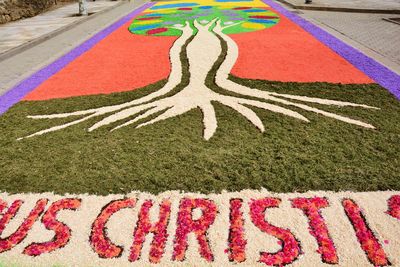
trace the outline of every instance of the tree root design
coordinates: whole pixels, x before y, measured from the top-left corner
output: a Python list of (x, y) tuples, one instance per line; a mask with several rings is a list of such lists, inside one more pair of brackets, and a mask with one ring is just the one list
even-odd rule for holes
[[(203, 25), (195, 20), (192, 25), (188, 22), (183, 26), (175, 25), (175, 29), (181, 30), (182, 34), (175, 42), (170, 50), (171, 72), (167, 82), (164, 87), (157, 91), (141, 98), (126, 103), (67, 113), (27, 116), (33, 119), (47, 119), (66, 118), (76, 116), (85, 116), (74, 121), (40, 131), (19, 139), (27, 138), (57, 131), (96, 117), (106, 115), (105, 117), (91, 126), (88, 130), (89, 132), (110, 124), (133, 117), (132, 119), (115, 127), (111, 131), (139, 122), (136, 128), (145, 126), (183, 114), (198, 107), (202, 112), (204, 129), (203, 138), (208, 141), (214, 134), (217, 128), (217, 120), (212, 101), (218, 102), (237, 111), (262, 132), (265, 130), (262, 121), (255, 112), (247, 106), (254, 107), (278, 113), (307, 122), (310, 121), (298, 112), (282, 106), (294, 107), (362, 127), (374, 129), (372, 125), (367, 123), (309, 106), (304, 103), (311, 103), (343, 107), (347, 106), (373, 109), (377, 108), (366, 105), (326, 99), (269, 92), (247, 87), (233, 82), (228, 77), (237, 59), (239, 51), (237, 45), (230, 37), (223, 33), (223, 30), (236, 24), (225, 26), (217, 18)], [(239, 95), (259, 99), (253, 100), (220, 94), (213, 91), (205, 85), (206, 77), (222, 52), (221, 39), (227, 44), (227, 55), (215, 74), (215, 83), (221, 88)], [(194, 29), (198, 31), (187, 46), (186, 50), (189, 63), (189, 69), (190, 77), (188, 85), (174, 95), (154, 100), (165, 95), (173, 90), (182, 80), (182, 65), (179, 56), (183, 46), (193, 35)], [(155, 118), (148, 121), (140, 122), (160, 112)], [(261, 100), (278, 103), (279, 105), (268, 103)]]
[(368, 128), (374, 129), (375, 127), (369, 124), (343, 116), (318, 109), (307, 105), (289, 101), (284, 99), (295, 100), (310, 103), (314, 103), (324, 105), (332, 105), (342, 107), (348, 106), (374, 109), (378, 108), (365, 105), (348, 102), (325, 99), (311, 97), (291, 95), (289, 94), (281, 94), (273, 92), (264, 91), (243, 86), (235, 83), (228, 79), (228, 77), (238, 57), (239, 51), (235, 42), (228, 36), (223, 33), (224, 28), (219, 20), (213, 30), (213, 31), (226, 42), (228, 51), (225, 59), (217, 71), (215, 81), (218, 86), (227, 90), (241, 95), (259, 98), (276, 102), (285, 105), (293, 106), (298, 108), (342, 121), (348, 123)]

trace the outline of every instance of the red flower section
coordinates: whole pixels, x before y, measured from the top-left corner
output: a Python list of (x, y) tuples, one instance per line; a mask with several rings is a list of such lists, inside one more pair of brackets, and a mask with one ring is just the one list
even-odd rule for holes
[(143, 21), (149, 20), (153, 20), (161, 18), (161, 16), (156, 16), (152, 17), (148, 17), (138, 18), (138, 20), (145, 20)]
[(333, 242), (329, 234), (328, 229), (324, 220), (321, 214), (320, 210), (329, 206), (329, 204), (326, 198), (315, 197), (313, 198), (297, 198), (292, 200), (292, 206), (302, 210), (309, 220), (310, 232), (316, 239), (319, 247), (318, 251), (321, 255), (323, 262), (331, 264), (338, 264), (338, 258), (336, 250)]
[(388, 208), (387, 214), (388, 214), (393, 217), (399, 220), (400, 220), (400, 195), (394, 195), (388, 200), (388, 204), (389, 210)]
[(244, 222), (243, 213), (241, 210), (243, 199), (230, 199), (230, 218), (229, 241), (229, 260), (234, 261), (238, 263), (245, 261), (246, 257), (245, 250), (247, 242), (244, 236)]
[(111, 216), (115, 213), (122, 209), (127, 208), (133, 208), (136, 203), (135, 199), (128, 198), (126, 199), (116, 200), (109, 203), (104, 207), (92, 225), (92, 229), (90, 238), (90, 242), (93, 249), (101, 258), (111, 258), (118, 257), (122, 254), (123, 248), (112, 243), (106, 235), (106, 224)]
[[(48, 199), (39, 199), (36, 204), (27, 217), (15, 232), (8, 237), (3, 239), (2, 237), (0, 240), (0, 253), (9, 250), (24, 240), (32, 226), (38, 218), (43, 212), (48, 202)], [(0, 221), (0, 236), (3, 231), (10, 220), (15, 217), (19, 209), (24, 202), (21, 200), (16, 200), (4, 214)], [(0, 209), (3, 210), (7, 206), (5, 202), (1, 202)]]
[(79, 208), (81, 204), (81, 199), (61, 199), (61, 200), (54, 202), (44, 214), (41, 221), (48, 230), (54, 230), (55, 234), (54, 238), (50, 241), (42, 243), (33, 243), (28, 246), (24, 249), (23, 253), (32, 256), (36, 256), (40, 255), (44, 253), (48, 253), (60, 248), (64, 247), (69, 241), (71, 236), (71, 232), (70, 228), (56, 219), (57, 214), (59, 211), (64, 209), (75, 210)]
[[(23, 202), (22, 200), (17, 200), (15, 201), (14, 201), (8, 210), (4, 213), (2, 218), (0, 221), (0, 234), (3, 232), (6, 226), (11, 219), (15, 216)], [(7, 208), (8, 204), (4, 201), (0, 199), (0, 212), (3, 212), (4, 209)]]
[(265, 19), (277, 19), (280, 17), (274, 16), (269, 16), (257, 15), (253, 15), (255, 16), (250, 16), (250, 18)]
[(165, 200), (160, 204), (159, 221), (152, 225), (150, 221), (150, 210), (154, 203), (150, 200), (147, 201), (145, 201), (141, 208), (138, 218), (137, 226), (133, 234), (133, 239), (134, 239), (129, 258), (130, 261), (135, 261), (139, 259), (144, 241), (147, 234), (151, 232), (154, 235), (150, 250), (150, 254), (149, 259), (151, 263), (159, 263), (163, 255), (165, 247), (166, 242), (168, 237), (167, 228), (170, 216), (171, 208), (171, 203), (169, 200)]
[(264, 263), (270, 266), (283, 266), (292, 263), (297, 259), (301, 252), (300, 245), (294, 236), (289, 230), (277, 227), (270, 224), (264, 219), (266, 218), (265, 213), (267, 208), (279, 207), (281, 200), (276, 198), (262, 198), (264, 199), (252, 200), (250, 203), (250, 213), (251, 219), (255, 226), (257, 226), (260, 230), (277, 238), (281, 241), (282, 245), (282, 249), (277, 253), (273, 253), (261, 252), (259, 261)]
[(361, 247), (367, 255), (370, 262), (375, 266), (386, 266), (391, 265), (384, 251), (370, 228), (369, 228), (365, 218), (360, 208), (353, 200), (349, 199), (344, 199), (342, 202), (345, 211), (356, 233), (357, 238), (361, 245)]
[[(187, 236), (190, 232), (194, 232), (200, 245), (199, 250), (200, 255), (209, 262), (212, 262), (214, 258), (207, 239), (206, 234), (208, 229), (214, 222), (217, 212), (217, 207), (213, 201), (206, 199), (193, 199), (185, 198), (181, 200), (178, 215), (177, 224), (177, 228), (175, 236), (174, 245), (173, 260), (179, 261), (183, 261), (185, 257), (185, 253), (188, 247)], [(195, 208), (201, 209), (203, 215), (198, 219), (193, 221), (192, 212)]]
[(149, 30), (145, 33), (152, 35), (153, 34), (157, 34), (168, 31), (168, 29), (166, 28), (156, 28), (154, 29)]
[(237, 7), (233, 8), (233, 10), (244, 10), (251, 9), (251, 7)]

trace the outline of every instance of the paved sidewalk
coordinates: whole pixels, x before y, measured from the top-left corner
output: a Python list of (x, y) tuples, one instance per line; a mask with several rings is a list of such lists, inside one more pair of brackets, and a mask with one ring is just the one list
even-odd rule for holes
[(400, 0), (315, 0), (310, 4), (305, 5), (304, 0), (277, 0), (289, 5), (293, 8), (299, 9), (320, 10), (335, 11), (358, 12), (384, 13), (400, 14)]
[[(341, 39), (349, 39), (355, 43), (349, 43), (378, 61), (400, 74), (400, 25), (384, 20), (384, 18), (390, 18), (394, 15), (384, 14), (369, 14), (341, 12), (308, 11), (302, 11), (302, 17), (317, 23), (320, 26), (328, 30)], [(370, 51), (362, 50), (367, 47)]]
[(45, 41), (0, 62), (0, 95), (1, 95), (25, 78), (36, 72), (36, 71), (49, 64), (75, 47), (102, 29), (111, 24), (123, 16), (131, 12), (138, 7), (147, 2), (143, 0), (138, 0), (134, 2), (124, 2), (115, 8), (106, 11), (89, 20), (85, 21), (78, 26), (67, 30)]
[[(15, 48), (28, 43), (54, 32), (62, 29), (62, 28), (87, 18), (88, 17), (76, 16), (78, 9), (78, 3), (73, 3), (39, 15), (34, 17), (21, 20), (5, 24), (0, 26), (0, 55)], [(97, 13), (105, 10), (120, 3), (119, 1), (105, 1), (88, 2), (88, 8), (90, 13)]]

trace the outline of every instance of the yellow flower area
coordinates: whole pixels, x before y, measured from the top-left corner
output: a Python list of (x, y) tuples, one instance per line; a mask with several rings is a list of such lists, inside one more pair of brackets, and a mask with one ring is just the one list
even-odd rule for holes
[(244, 24), (243, 22), (241, 26), (245, 28), (251, 29), (258, 30), (264, 29), (266, 27), (263, 25), (258, 23), (246, 22)]
[(162, 22), (162, 20), (150, 20), (146, 21), (139, 21), (135, 23), (138, 25), (145, 25), (157, 23)]
[[(206, 6), (217, 6), (222, 9), (226, 8), (227, 9), (240, 6), (253, 7), (261, 7), (265, 8), (270, 6), (259, 0), (247, 1), (229, 1), (221, 0), (217, 1), (211, 0), (199, 0), (195, 1), (191, 0), (183, 0), (181, 1), (165, 1), (157, 2), (154, 7), (157, 9), (157, 12), (164, 13), (170, 13), (172, 7), (167, 7), (170, 6), (175, 5), (190, 4), (195, 3), (199, 5)], [(166, 6), (166, 8), (158, 8), (156, 7)]]

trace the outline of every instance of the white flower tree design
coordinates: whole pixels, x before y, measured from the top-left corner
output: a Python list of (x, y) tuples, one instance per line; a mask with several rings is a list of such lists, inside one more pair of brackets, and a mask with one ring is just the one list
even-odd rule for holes
[[(279, 21), (279, 16), (264, 8), (240, 8), (222, 9), (217, 4), (213, 6), (205, 6), (195, 5), (191, 7), (187, 5), (164, 5), (169, 11), (166, 15), (159, 12), (162, 2), (149, 11), (135, 19), (130, 27), (130, 31), (136, 34), (173, 35), (179, 35), (170, 50), (171, 71), (166, 84), (159, 90), (143, 97), (125, 103), (66, 113), (43, 115), (32, 115), (27, 117), (34, 119), (52, 119), (74, 117), (80, 117), (70, 122), (36, 132), (20, 139), (36, 136), (60, 130), (96, 117), (103, 117), (88, 128), (89, 132), (110, 124), (123, 121), (120, 125), (116, 126), (112, 131), (135, 123), (137, 128), (145, 126), (183, 114), (193, 109), (199, 108), (203, 113), (204, 139), (209, 140), (217, 130), (217, 119), (212, 102), (218, 102), (238, 112), (262, 132), (264, 131), (264, 125), (260, 118), (250, 107), (254, 107), (277, 113), (307, 122), (310, 122), (305, 116), (290, 108), (295, 107), (305, 111), (312, 112), (344, 122), (367, 128), (375, 128), (371, 124), (313, 107), (307, 104), (312, 103), (342, 107), (346, 106), (376, 109), (368, 105), (318, 98), (302, 96), (265, 91), (244, 86), (227, 79), (237, 59), (239, 50), (235, 42), (230, 38), (229, 34), (266, 28), (273, 26)], [(215, 82), (217, 86), (240, 97), (220, 94), (207, 87), (205, 83), (207, 76), (222, 53), (221, 40), (226, 43), (227, 48), (226, 55), (215, 74)], [(181, 82), (183, 77), (182, 73), (183, 67), (180, 58), (180, 54), (185, 45), (190, 75), (189, 82), (182, 90), (171, 96), (165, 96), (175, 89)], [(170, 13), (171, 9), (178, 9), (180, 13)], [(148, 120), (147, 118), (158, 114), (155, 118)]]

